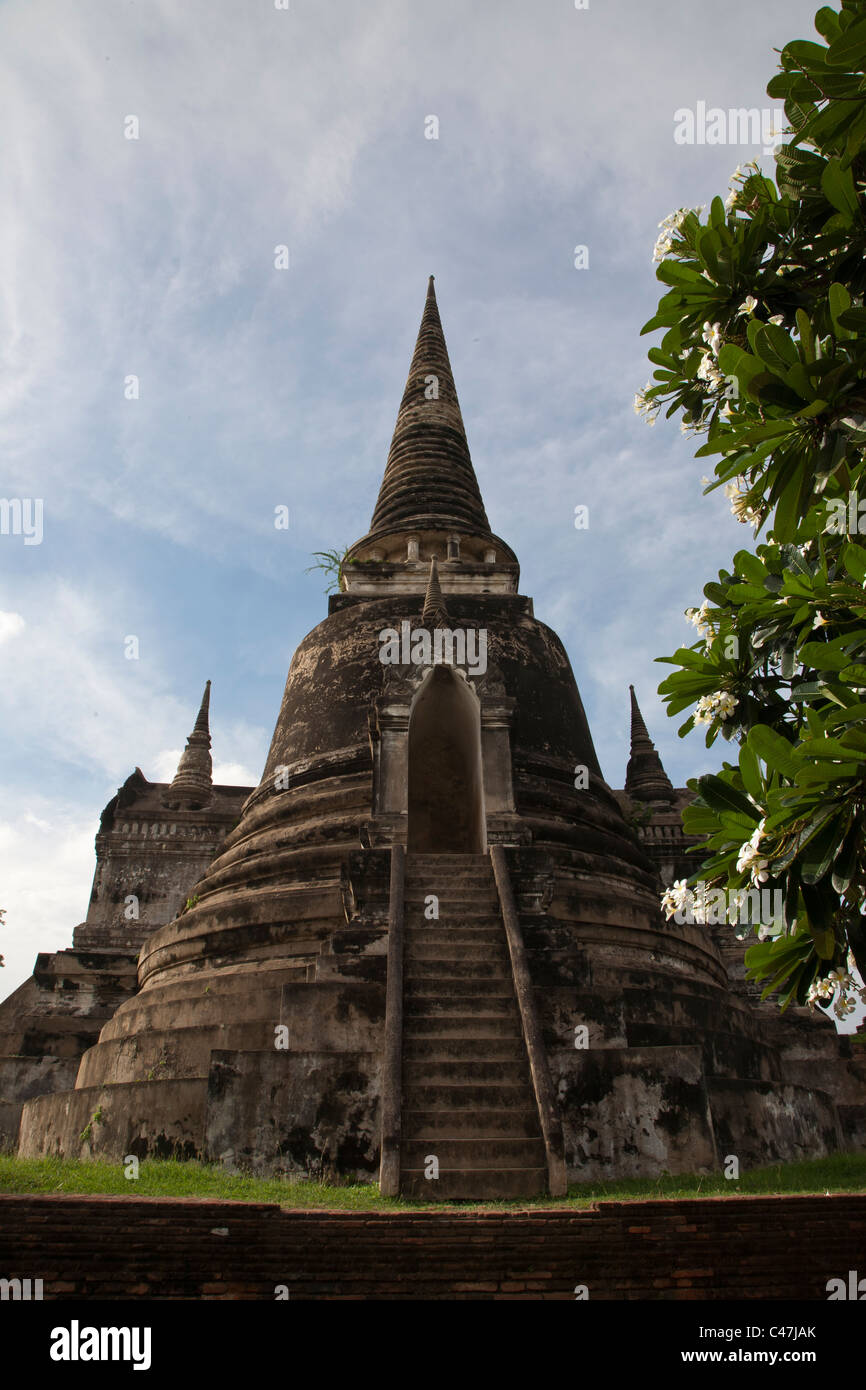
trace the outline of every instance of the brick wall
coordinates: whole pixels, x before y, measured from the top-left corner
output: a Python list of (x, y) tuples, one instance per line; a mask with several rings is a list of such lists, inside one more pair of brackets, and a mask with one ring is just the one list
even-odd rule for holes
[(588, 1285), (590, 1299), (826, 1299), (826, 1281), (855, 1270), (866, 1277), (866, 1196), (747, 1198), (608, 1203), (582, 1213), (556, 1210), (477, 1213), (448, 1210), (372, 1214), (283, 1211), (272, 1205), (152, 1198), (49, 1195), (0, 1195), (0, 1277), (43, 1278), (45, 1298), (274, 1299), (276, 1285), (287, 1285), (290, 1299), (573, 1299), (576, 1284)]

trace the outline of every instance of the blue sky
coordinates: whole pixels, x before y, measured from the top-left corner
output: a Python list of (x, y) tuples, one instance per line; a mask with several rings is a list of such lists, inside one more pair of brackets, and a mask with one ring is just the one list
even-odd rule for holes
[[(63, 948), (86, 911), (99, 811), (137, 763), (151, 780), (171, 777), (208, 677), (217, 780), (255, 784), (260, 777), (293, 648), (327, 610), (320, 575), (304, 573), (313, 551), (351, 543), (367, 530), (432, 272), (474, 461), (492, 528), (516, 549), (537, 615), (560, 633), (570, 655), (606, 779), (621, 787), (628, 753), (628, 683), (633, 682), (670, 776), (678, 784), (718, 761), (696, 735), (681, 743), (654, 692), (666, 669), (652, 662), (692, 637), (682, 611), (752, 533), (734, 521), (721, 494), (701, 497), (702, 465), (674, 420), (648, 428), (631, 407), (650, 372), (639, 331), (660, 296), (651, 257), (658, 224), (672, 209), (725, 195), (732, 171), (761, 148), (675, 144), (674, 111), (697, 105), (768, 108), (765, 87), (785, 41), (812, 36), (813, 1), (593, 0), (585, 11), (566, 0), (441, 0), (434, 8), (413, 0), (294, 0), (282, 11), (270, 0), (6, 1), (0, 7), (0, 192), (0, 496), (43, 498), (43, 544), (0, 535), (0, 902), (5, 908), (3, 994), (29, 974), (37, 951)], [(575, 505), (590, 506), (590, 530), (574, 530)], [(289, 531), (273, 528), (277, 505), (290, 507)], [(275, 246), (289, 246), (289, 270), (274, 269)], [(589, 247), (589, 269), (574, 269), (575, 245)], [(139, 637), (139, 660), (124, 658), (125, 636)], [(424, 138), (427, 116), (439, 117), (439, 139)], [(138, 118), (138, 140), (124, 138), (127, 117)], [(139, 399), (125, 399), (128, 377), (139, 378)]]

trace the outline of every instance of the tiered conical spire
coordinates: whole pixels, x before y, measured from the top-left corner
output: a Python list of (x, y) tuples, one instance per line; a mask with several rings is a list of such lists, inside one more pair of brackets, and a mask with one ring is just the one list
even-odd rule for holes
[(435, 556), (431, 558), (429, 579), (422, 614), (422, 621), (425, 627), (447, 627), (449, 618), (440, 586), (437, 560)]
[(634, 687), (630, 685), (631, 711), (631, 753), (626, 772), (625, 789), (634, 799), (646, 802), (663, 800), (673, 802), (676, 798), (676, 793), (664, 770), (660, 757), (649, 735), (636, 698)]
[(370, 535), (398, 530), (454, 530), (488, 536), (490, 529), (472, 463), (435, 296), (434, 279), (430, 276), (421, 324), (370, 529)]
[(208, 679), (193, 730), (188, 739), (186, 747), (180, 758), (177, 771), (165, 800), (168, 804), (193, 808), (201, 805), (209, 799), (212, 789), (212, 776), (211, 741), (209, 729), (209, 704), (211, 681)]

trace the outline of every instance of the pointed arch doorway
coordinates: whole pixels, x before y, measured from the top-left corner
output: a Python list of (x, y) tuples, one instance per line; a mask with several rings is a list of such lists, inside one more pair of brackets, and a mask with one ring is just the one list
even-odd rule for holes
[(442, 853), (477, 854), (487, 852), (482, 772), (480, 707), (478, 698), (465, 679), (448, 665), (439, 663), (431, 669), (414, 697), (409, 714), (408, 743), (408, 799), (407, 852), (423, 854)]

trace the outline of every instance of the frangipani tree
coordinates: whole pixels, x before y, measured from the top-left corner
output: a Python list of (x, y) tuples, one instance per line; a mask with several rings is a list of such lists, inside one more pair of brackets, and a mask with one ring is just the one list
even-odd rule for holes
[(720, 771), (691, 781), (697, 799), (684, 813), (685, 830), (702, 837), (702, 868), (663, 898), (668, 915), (688, 900), (700, 911), (706, 885), (737, 894), (755, 886), (781, 890), (782, 912), (745, 956), (749, 974), (787, 1003), (834, 1003), (839, 1018), (855, 1010), (853, 967), (866, 979), (866, 312), (866, 0), (843, 0), (840, 11), (824, 5), (814, 19), (821, 42), (794, 41), (781, 50), (781, 71), (767, 86), (770, 97), (784, 99), (788, 142), (777, 148), (775, 182), (754, 163), (736, 171), (726, 200), (715, 196), (709, 211), (681, 209), (663, 222), (654, 255), (666, 291), (644, 333), (664, 329), (661, 344), (648, 352), (656, 371), (634, 406), (653, 423), (663, 404), (685, 432), (705, 439), (695, 457), (716, 459), (714, 477), (704, 479), (706, 493), (724, 487), (738, 520), (753, 530), (750, 541), (704, 589), (704, 603), (688, 612), (699, 640), (662, 659), (677, 669), (659, 686), (671, 716), (690, 710), (679, 734), (704, 726), (708, 748), (721, 736), (734, 747)]

